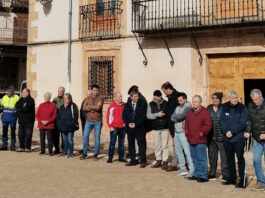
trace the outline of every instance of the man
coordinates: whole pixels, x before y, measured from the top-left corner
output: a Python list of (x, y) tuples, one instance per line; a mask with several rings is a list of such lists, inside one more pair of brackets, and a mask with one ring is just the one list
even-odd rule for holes
[(127, 162), (124, 158), (124, 151), (125, 131), (125, 126), (124, 122), (122, 118), (122, 114), (124, 109), (124, 104), (122, 101), (122, 96), (120, 92), (116, 92), (115, 94), (114, 92), (114, 100), (109, 106), (107, 112), (107, 122), (110, 132), (110, 138), (109, 153), (109, 157), (107, 161), (107, 163), (112, 163), (113, 157), (114, 156), (115, 144), (118, 136), (118, 149), (119, 161), (122, 162)]
[[(57, 126), (56, 122), (55, 121), (55, 126), (53, 136), (53, 144), (55, 148), (54, 154), (59, 154), (60, 152), (60, 146), (59, 148), (60, 142), (60, 134), (61, 134)], [(64, 102), (63, 101), (63, 97), (65, 93), (65, 88), (63, 87), (59, 87), (58, 90), (58, 95), (57, 97), (53, 99), (53, 103), (56, 105), (57, 111), (57, 115), (59, 111), (61, 106), (62, 106)], [(62, 135), (61, 138), (61, 148), (63, 148), (63, 144)]]
[[(180, 170), (177, 171), (176, 175), (179, 176), (186, 176), (186, 178), (189, 178), (193, 176), (194, 170), (193, 162), (192, 161), (190, 151), (189, 144), (186, 137), (184, 132), (185, 122), (186, 117), (191, 108), (191, 103), (187, 101), (187, 95), (184, 93), (179, 93), (178, 102), (179, 102), (179, 106), (177, 106), (175, 112), (172, 114), (171, 119), (175, 124), (175, 134), (174, 136), (175, 148), (178, 159)], [(188, 162), (189, 172), (186, 168), (185, 156)], [(183, 152), (184, 149), (184, 154)]]
[(151, 122), (152, 135), (155, 143), (155, 149), (156, 163), (151, 167), (153, 168), (157, 168), (162, 167), (162, 171), (168, 169), (168, 159), (169, 155), (168, 142), (168, 137), (169, 135), (167, 121), (165, 112), (166, 112), (167, 105), (167, 101), (166, 101), (162, 98), (162, 94), (160, 90), (156, 90), (153, 94), (153, 101), (149, 103), (147, 111), (147, 117)]
[(208, 182), (208, 170), (207, 155), (206, 151), (207, 147), (207, 136), (210, 131), (212, 126), (210, 116), (206, 108), (202, 106), (202, 99), (200, 95), (195, 95), (192, 99), (192, 108), (189, 112), (186, 118), (185, 123), (185, 134), (187, 138), (190, 145), (190, 151), (192, 160), (194, 167), (194, 176), (187, 178), (190, 180), (197, 180), (197, 182)]
[(134, 166), (138, 164), (138, 163), (135, 158), (135, 139), (136, 139), (139, 147), (140, 159), (141, 164), (140, 168), (145, 168), (146, 166), (146, 127), (146, 117), (147, 107), (145, 103), (140, 100), (139, 101), (139, 96), (138, 92), (134, 91), (133, 90), (130, 94), (130, 101), (128, 101), (125, 105), (122, 117), (124, 121), (125, 125), (125, 129), (127, 134), (129, 144), (130, 162), (125, 165), (128, 166)]
[(212, 129), (210, 132), (208, 142), (208, 152), (210, 168), (209, 173), (208, 179), (211, 180), (217, 180), (216, 176), (218, 157), (218, 151), (219, 151), (221, 159), (221, 165), (222, 183), (226, 182), (229, 176), (229, 171), (226, 152), (225, 149), (225, 145), (222, 132), (221, 130), (220, 119), (220, 115), (223, 108), (222, 105), (222, 101), (223, 93), (221, 92), (215, 92), (212, 96), (212, 104), (210, 104), (207, 108), (207, 109), (210, 114), (211, 119), (212, 123)]
[(83, 143), (83, 153), (80, 159), (83, 160), (87, 158), (88, 145), (90, 133), (94, 129), (95, 138), (94, 151), (94, 159), (96, 160), (100, 159), (98, 157), (100, 145), (100, 137), (102, 125), (102, 112), (104, 101), (104, 97), (100, 95), (99, 94), (99, 85), (95, 84), (91, 86), (92, 92), (91, 96), (87, 97), (83, 105), (83, 109), (86, 113), (86, 122), (84, 130)]
[(257, 185), (253, 188), (256, 190), (265, 191), (265, 178), (263, 170), (261, 160), (262, 162), (262, 156), (263, 154), (265, 158), (265, 102), (261, 92), (259, 89), (253, 89), (250, 94), (252, 101), (249, 105), (248, 108), (248, 117), (247, 126), (245, 134), (244, 133), (245, 138), (249, 139), (251, 133), (253, 137), (253, 159), (255, 171), (257, 179)]
[(1, 148), (0, 149), (0, 150), (5, 151), (8, 149), (8, 129), (9, 125), (11, 129), (11, 145), (10, 147), (11, 151), (15, 151), (16, 150), (15, 146), (16, 142), (16, 132), (15, 134), (17, 118), (16, 110), (15, 106), (19, 99), (19, 95), (18, 97), (14, 92), (14, 88), (13, 86), (9, 86), (7, 90), (7, 91), (6, 95), (2, 98), (1, 103), (3, 110), (2, 117), (1, 117), (3, 129), (2, 142), (3, 143)]
[[(244, 155), (244, 147), (245, 145), (244, 132), (246, 128), (247, 120), (247, 108), (243, 104), (239, 103), (238, 97), (236, 91), (230, 91), (228, 94), (229, 101), (223, 104), (223, 109), (221, 113), (220, 120), (221, 127), (223, 135), (225, 142), (225, 147), (229, 169), (229, 177), (227, 181), (222, 184), (229, 185), (235, 185), (236, 188), (245, 188), (244, 181), (245, 162)], [(239, 183), (236, 183), (237, 179), (236, 169), (235, 164), (235, 155), (237, 156), (239, 173)]]
[[(84, 135), (84, 131), (86, 120), (86, 113), (83, 109), (82, 107), (83, 107), (85, 100), (85, 98), (82, 102), (80, 109), (80, 117), (82, 129), (82, 135)], [(86, 97), (90, 97), (92, 93), (92, 91), (90, 90), (88, 90), (87, 95)], [(83, 153), (83, 149), (79, 150), (79, 153), (81, 154)], [(89, 141), (88, 143), (88, 151), (89, 149)]]
[(161, 88), (164, 93), (168, 99), (168, 102), (166, 112), (166, 116), (168, 123), (169, 131), (172, 138), (173, 144), (173, 154), (172, 159), (171, 166), (168, 166), (168, 168), (166, 171), (170, 172), (172, 171), (176, 171), (177, 169), (178, 164), (177, 157), (175, 149), (174, 140), (173, 142), (175, 132), (174, 125), (175, 123), (171, 121), (171, 116), (179, 104), (178, 102), (178, 98), (179, 92), (175, 90), (171, 83), (167, 82), (163, 84)]

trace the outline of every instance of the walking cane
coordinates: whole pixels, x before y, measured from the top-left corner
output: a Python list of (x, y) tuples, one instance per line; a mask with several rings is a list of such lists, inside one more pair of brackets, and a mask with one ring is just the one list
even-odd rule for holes
[(247, 178), (247, 164), (248, 160), (249, 146), (249, 140), (250, 136), (247, 140), (246, 155), (245, 165), (244, 178), (244, 189), (246, 187), (247, 181), (246, 182)]

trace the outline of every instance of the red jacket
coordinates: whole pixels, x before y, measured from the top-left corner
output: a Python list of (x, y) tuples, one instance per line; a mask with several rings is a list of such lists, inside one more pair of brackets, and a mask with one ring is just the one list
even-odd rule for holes
[[(40, 104), (36, 114), (36, 116), (38, 123), (38, 128), (41, 129), (54, 129), (54, 123), (56, 118), (57, 112), (56, 105), (53, 103), (49, 102), (45, 102), (41, 104)], [(48, 124), (44, 126), (41, 122), (42, 121), (48, 121)]]
[(107, 115), (107, 123), (110, 129), (111, 127), (120, 129), (125, 127), (124, 120), (123, 122), (122, 116), (124, 108), (124, 103), (118, 104), (116, 102), (112, 102), (109, 106), (108, 108)]
[(212, 127), (212, 123), (211, 121), (209, 112), (207, 111), (205, 107), (202, 106), (196, 111), (195, 112), (192, 108), (189, 112), (186, 118), (185, 123), (185, 134), (190, 144), (207, 144), (207, 136), (210, 131)]

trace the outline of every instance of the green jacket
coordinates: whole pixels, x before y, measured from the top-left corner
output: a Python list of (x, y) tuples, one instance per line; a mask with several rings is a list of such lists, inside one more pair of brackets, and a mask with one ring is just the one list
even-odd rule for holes
[(53, 103), (56, 105), (57, 111), (58, 112), (61, 106), (64, 104), (63, 97), (58, 97), (60, 96), (57, 97), (53, 99)]

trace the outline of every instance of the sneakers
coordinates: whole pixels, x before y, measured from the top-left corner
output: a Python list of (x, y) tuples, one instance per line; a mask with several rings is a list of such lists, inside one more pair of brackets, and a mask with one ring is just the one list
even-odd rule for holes
[(13, 147), (9, 149), (14, 152), (17, 150), (15, 149), (17, 148)]
[(249, 189), (252, 191), (260, 191), (265, 192), (265, 186), (261, 186), (257, 184), (253, 187)]
[(84, 160), (88, 158), (86, 154), (82, 154), (82, 157), (81, 155), (80, 160)]
[(108, 159), (107, 162), (108, 163), (112, 163), (113, 162), (112, 159)]
[(31, 149), (25, 149), (25, 152), (30, 153), (31, 151)]
[(185, 176), (186, 179), (191, 178), (195, 175), (194, 174), (190, 172)]
[(189, 173), (187, 169), (181, 169), (177, 171), (176, 175), (179, 176), (184, 176), (188, 174)]
[(216, 181), (217, 180), (216, 176), (212, 175), (209, 175), (208, 178), (208, 180), (212, 181)]
[(17, 152), (25, 152), (25, 149), (19, 148), (18, 147)]
[(0, 151), (7, 151), (8, 150), (7, 147), (2, 147), (1, 146)]

